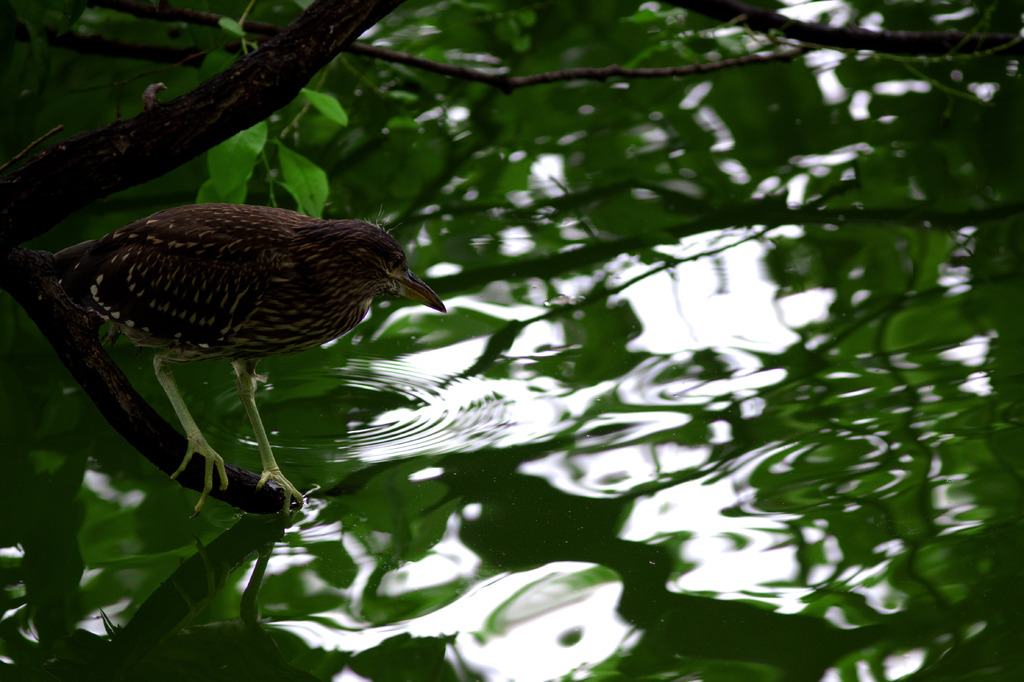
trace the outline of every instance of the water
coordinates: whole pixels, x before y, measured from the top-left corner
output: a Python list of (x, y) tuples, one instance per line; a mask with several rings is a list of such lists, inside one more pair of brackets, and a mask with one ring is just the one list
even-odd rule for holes
[[(921, 61), (819, 49), (789, 63), (733, 66), (695, 77), (560, 82), (520, 88), (511, 94), (383, 61), (343, 55), (309, 87), (338, 97), (350, 119), (344, 128), (298, 100), (267, 121), (269, 134), (322, 168), (330, 180), (330, 215), (384, 221), (451, 312), (446, 316), (405, 302), (380, 301), (355, 332), (323, 348), (262, 362), (258, 403), (284, 473), (310, 496), (307, 507), (290, 519), (245, 515), (215, 500), (190, 520), (197, 494), (166, 479), (109, 427), (15, 302), (0, 294), (0, 436), (5, 511), (0, 529), (0, 680), (271, 680), (397, 681), (684, 680), (743, 682), (1024, 679), (1021, 618), (1024, 327), (1020, 200), (1020, 64), (1012, 49), (971, 56), (952, 53)], [(520, 75), (615, 63), (640, 67), (714, 61), (765, 48), (750, 31), (669, 8), (599, 3), (579, 4), (408, 3), (363, 37), (411, 54)], [(135, 115), (153, 67), (32, 43), (13, 45), (5, 160), (60, 122), (69, 135)], [(1018, 31), (1020, 11), (1006, 3), (873, 3), (871, 15), (839, 3), (790, 3), (789, 15), (824, 24), (915, 30)], [(32, 245), (54, 251), (174, 204), (191, 203), (210, 170), (202, 157), (143, 185), (94, 201)], [(258, 471), (260, 459), (228, 364), (212, 362), (174, 368), (185, 396), (211, 443), (233, 464)], [(148, 402), (174, 421), (149, 357), (121, 343), (110, 352)], [(290, 202), (275, 141), (247, 184), (250, 203)], [(203, 68), (157, 68), (169, 101), (212, 73), (214, 59)], [(279, 3), (255, 3), (250, 19), (287, 20)], [(112, 13), (83, 14), (87, 32), (108, 35)], [(175, 40), (213, 45), (215, 29), (195, 29)], [(165, 44), (168, 31), (154, 25), (151, 43)]]
[[(512, 680), (685, 678), (736, 680), (869, 680), (936, 674), (965, 679), (982, 666), (1015, 675), (1021, 481), (1015, 461), (1020, 444), (1019, 336), (1014, 336), (1020, 276), (1000, 258), (964, 261), (963, 233), (914, 230), (839, 232), (829, 227), (784, 225), (703, 231), (615, 253), (569, 251), (540, 270), (484, 278), (448, 263), (424, 275), (447, 301), (447, 317), (414, 306), (378, 305), (355, 333), (319, 350), (265, 361), (258, 401), (284, 473), (310, 496), (308, 507), (290, 520), (246, 518), (215, 502), (195, 521), (187, 519), (195, 498), (144, 464), (98, 418), (61, 369), (40, 355), (7, 370), (11, 386), (34, 386), (33, 399), (49, 425), (42, 436), (24, 435), (16, 503), (33, 490), (47, 490), (46, 506), (18, 523), (44, 523), (58, 589), (31, 610), (12, 609), (1, 623), (7, 640), (45, 644), (66, 617), (77, 635), (52, 669), (79, 670), (77, 662), (155, 679), (181, 675), (180, 658), (209, 647), (235, 672), (255, 663), (291, 675), (314, 669), (322, 680), (423, 679)], [(258, 470), (258, 456), (226, 362), (176, 367), (182, 389), (209, 439), (231, 463)], [(147, 398), (169, 415), (146, 355), (118, 346), (112, 352)], [(521, 255), (533, 247), (528, 232), (509, 230), (502, 248)], [(3, 560), (18, 567), (41, 550), (7, 547)], [(121, 628), (114, 645), (104, 645), (108, 623)], [(977, 241), (971, 253), (1003, 248)]]

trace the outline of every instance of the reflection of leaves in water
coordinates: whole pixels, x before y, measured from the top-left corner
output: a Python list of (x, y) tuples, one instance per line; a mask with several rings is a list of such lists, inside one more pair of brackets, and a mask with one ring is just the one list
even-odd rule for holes
[[(367, 71), (352, 54), (310, 87), (345, 96), (350, 126), (293, 109), (267, 122), (333, 178), (328, 213), (335, 217), (386, 217), (417, 271), (451, 306), (451, 315), (424, 314), (397, 300), (379, 301), (356, 331), (326, 348), (262, 363), (261, 408), (282, 462), (306, 483), (323, 485), (271, 553), (257, 606), (263, 619), (249, 638), (235, 629), (255, 545), (219, 565), (215, 539), (238, 520), (219, 504), (188, 522), (188, 501), (108, 428), (8, 297), (0, 297), (0, 417), (11, 513), (0, 528), (6, 602), (0, 618), (0, 674), (106, 648), (102, 613), (122, 632), (154, 621), (192, 619), (148, 679), (260, 676), (375, 679), (501, 679), (502, 670), (474, 638), (507, 645), (520, 662), (566, 656), (551, 678), (797, 680), (1021, 678), (1020, 536), (1024, 326), (1021, 240), (1019, 78), (1005, 52), (929, 62), (918, 76), (883, 58), (815, 51), (805, 61), (670, 80), (576, 82), (521, 89), (511, 96), (379, 60)], [(580, 22), (573, 4), (428, 3), (390, 15), (376, 37), (402, 51), (519, 72), (614, 62), (639, 66), (714, 61), (722, 51), (746, 50), (751, 35), (735, 27), (680, 23), (683, 11), (593, 4), (594, 21)], [(42, 54), (54, 86), (41, 93), (17, 84), (25, 69), (7, 69), (9, 92), (28, 93), (39, 106), (7, 107), (9, 155), (29, 142), (18, 137), (68, 107), (60, 92), (71, 92), (85, 128), (125, 104), (108, 67), (70, 49), (26, 50), (13, 43), (12, 60)], [(259, 462), (226, 366), (183, 367), (179, 379), (203, 427), (232, 462)], [(187, 168), (82, 210), (42, 240), (52, 250), (101, 233), (195, 194)], [(1019, 20), (1005, 1), (981, 14), (940, 15), (944, 28), (1005, 30)], [(118, 346), (112, 352), (147, 398), (168, 415), (146, 355)], [(932, 84), (999, 93), (985, 108), (950, 100)], [(274, 202), (273, 154), (248, 187), (254, 201)], [(903, 3), (885, 22), (934, 23), (929, 3)], [(621, 590), (599, 608), (560, 622), (560, 615), (608, 586)], [(270, 3), (255, 3), (252, 19), (278, 20)], [(193, 537), (211, 548), (205, 566)], [(82, 24), (103, 31), (90, 9)], [(762, 298), (743, 297), (753, 279)], [(816, 300), (814, 314), (790, 314)], [(167, 594), (175, 608), (152, 608)]]

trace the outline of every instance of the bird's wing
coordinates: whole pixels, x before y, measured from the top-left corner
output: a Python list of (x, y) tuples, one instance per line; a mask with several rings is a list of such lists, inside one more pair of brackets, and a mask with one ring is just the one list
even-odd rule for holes
[(99, 310), (123, 325), (153, 339), (214, 346), (239, 327), (257, 309), (269, 284), (292, 277), (292, 264), (288, 255), (291, 231), (285, 227), (245, 222), (245, 215), (226, 216), (221, 220), (206, 214), (201, 221), (192, 221), (189, 216), (175, 213), (171, 219), (159, 213), (129, 225), (93, 243), (62, 280), (69, 293), (90, 299)]

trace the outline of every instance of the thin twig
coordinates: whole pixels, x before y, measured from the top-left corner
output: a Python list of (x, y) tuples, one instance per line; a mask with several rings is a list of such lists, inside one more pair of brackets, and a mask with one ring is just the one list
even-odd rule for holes
[[(217, 27), (218, 23), (225, 15), (186, 8), (174, 7), (161, 3), (156, 5), (132, 0), (91, 0), (89, 4), (95, 7), (101, 7), (118, 11), (142, 18), (171, 22), (184, 22), (197, 25), (203, 25)], [(248, 13), (247, 9), (241, 22), (247, 32), (271, 36), (279, 33), (285, 28), (269, 22), (253, 21), (245, 18)]]
[(796, 20), (775, 11), (733, 0), (665, 0), (670, 4), (719, 21), (742, 23), (761, 33), (778, 32), (788, 38), (805, 44), (844, 49), (863, 50), (892, 54), (936, 55), (971, 54), (1024, 54), (1024, 40), (1020, 35), (1009, 33), (966, 33), (959, 31), (908, 31), (872, 30), (857, 26), (833, 26)]
[[(803, 47), (785, 52), (769, 54), (757, 54), (711, 62), (671, 67), (647, 68), (627, 68), (616, 65), (568, 69), (521, 76), (514, 76), (429, 60), (415, 55), (369, 44), (353, 42), (344, 50), (352, 54), (405, 65), (448, 77), (490, 85), (507, 94), (518, 88), (572, 80), (592, 80), (605, 81), (611, 77), (632, 78), (660, 78), (685, 76), (760, 63), (790, 60), (813, 48)], [(186, 21), (202, 25), (216, 25), (223, 15), (181, 8), (160, 8), (127, 0), (95, 0), (92, 4), (130, 13), (137, 16), (165, 21)], [(178, 49), (172, 52), (164, 48), (153, 48), (151, 59), (162, 60), (168, 57), (178, 64), (198, 66), (201, 53)], [(264, 22), (245, 21), (244, 28), (248, 31), (269, 35), (281, 31), (280, 27)], [(144, 51), (148, 46), (130, 45), (108, 41), (108, 54), (122, 46), (137, 58), (148, 58)], [(89, 36), (88, 51), (96, 51), (103, 39), (97, 36)], [(63, 45), (72, 48), (77, 46), (64, 38)]]
[(19, 161), (27, 157), (32, 150), (47, 139), (64, 130), (63, 125), (58, 125), (31, 143), (24, 149), (13, 157), (7, 162), (0, 166), (0, 174)]
[(616, 65), (592, 68), (579, 68), (543, 73), (527, 76), (512, 77), (507, 79), (509, 89), (544, 83), (567, 80), (586, 79), (603, 81), (613, 77), (634, 78), (655, 78), (687, 76), (729, 68), (780, 61), (789, 61), (807, 52), (808, 48), (800, 47), (789, 51), (766, 54), (754, 54), (711, 62), (674, 67), (644, 68), (626, 68)]

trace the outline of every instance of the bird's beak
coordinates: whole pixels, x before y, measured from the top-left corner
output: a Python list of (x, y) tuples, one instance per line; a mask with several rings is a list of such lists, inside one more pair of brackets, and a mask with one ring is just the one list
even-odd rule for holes
[(445, 306), (436, 294), (427, 285), (408, 269), (394, 272), (392, 276), (399, 282), (399, 294), (404, 297), (443, 313), (447, 312)]

